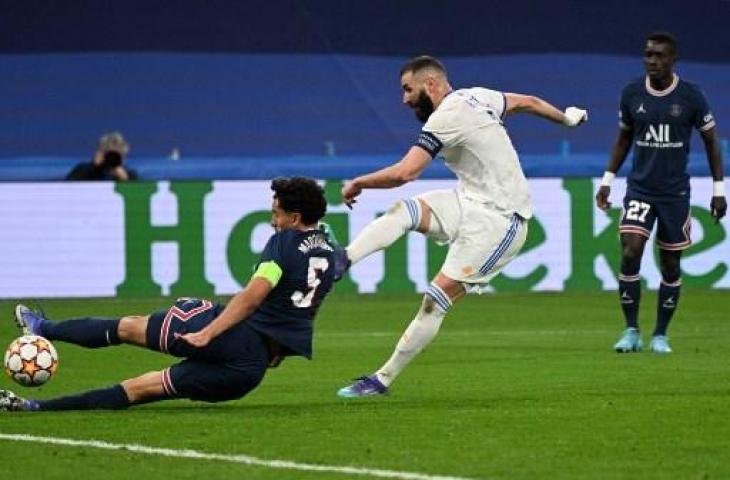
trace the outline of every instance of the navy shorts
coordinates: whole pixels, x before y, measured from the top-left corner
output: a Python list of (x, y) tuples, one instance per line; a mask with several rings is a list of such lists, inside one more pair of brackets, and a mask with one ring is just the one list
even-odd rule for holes
[(664, 250), (683, 250), (691, 246), (690, 230), (691, 226), (690, 207), (688, 199), (672, 200), (652, 200), (627, 192), (623, 202), (623, 209), (620, 226), (620, 233), (633, 233), (649, 238), (656, 220), (657, 228), (656, 242), (658, 247)]
[(186, 359), (163, 371), (163, 388), (167, 396), (214, 402), (237, 399), (245, 395), (259, 384), (265, 373), (270, 359), (266, 339), (242, 321), (216, 338), (207, 347), (197, 348), (180, 339), (175, 338), (175, 334), (182, 334), (199, 331), (217, 317), (224, 307), (199, 298), (179, 299), (170, 309), (153, 313), (149, 318), (146, 335), (146, 340), (148, 348)]

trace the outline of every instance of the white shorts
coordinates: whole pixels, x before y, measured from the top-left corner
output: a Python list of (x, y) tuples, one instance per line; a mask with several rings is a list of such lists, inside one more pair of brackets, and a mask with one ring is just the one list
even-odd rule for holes
[(466, 289), (480, 291), (480, 286), (484, 286), (504, 268), (518, 253), (526, 240), (528, 221), (514, 213), (506, 214), (494, 210), (487, 205), (460, 195), (454, 190), (437, 190), (423, 193), (417, 197), (429, 206), (437, 222), (432, 221), (427, 235), (438, 243), (450, 245), (441, 272), (451, 279), (474, 286)]

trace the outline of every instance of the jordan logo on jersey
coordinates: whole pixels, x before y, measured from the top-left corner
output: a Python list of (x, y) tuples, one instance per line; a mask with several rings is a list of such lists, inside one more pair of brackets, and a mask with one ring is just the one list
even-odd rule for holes
[(642, 102), (637, 109), (636, 112), (637, 114), (642, 113), (646, 113), (646, 111)]

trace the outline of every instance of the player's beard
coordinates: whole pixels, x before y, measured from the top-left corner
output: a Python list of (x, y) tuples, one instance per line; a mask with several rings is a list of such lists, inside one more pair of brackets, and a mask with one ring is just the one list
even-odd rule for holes
[(421, 90), (417, 98), (415, 103), (412, 107), (417, 118), (417, 119), (423, 123), (425, 123), (433, 112), (435, 108), (433, 103), (429, 96), (426, 94), (425, 90)]

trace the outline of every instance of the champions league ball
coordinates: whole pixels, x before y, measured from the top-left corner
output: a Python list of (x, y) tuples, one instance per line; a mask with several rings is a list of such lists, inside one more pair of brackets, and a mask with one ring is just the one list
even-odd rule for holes
[(31, 387), (43, 385), (51, 379), (58, 366), (58, 354), (51, 342), (42, 337), (34, 335), (26, 335), (15, 339), (6, 350), (4, 358), (4, 365), (6, 373), (15, 381), (21, 385)]

